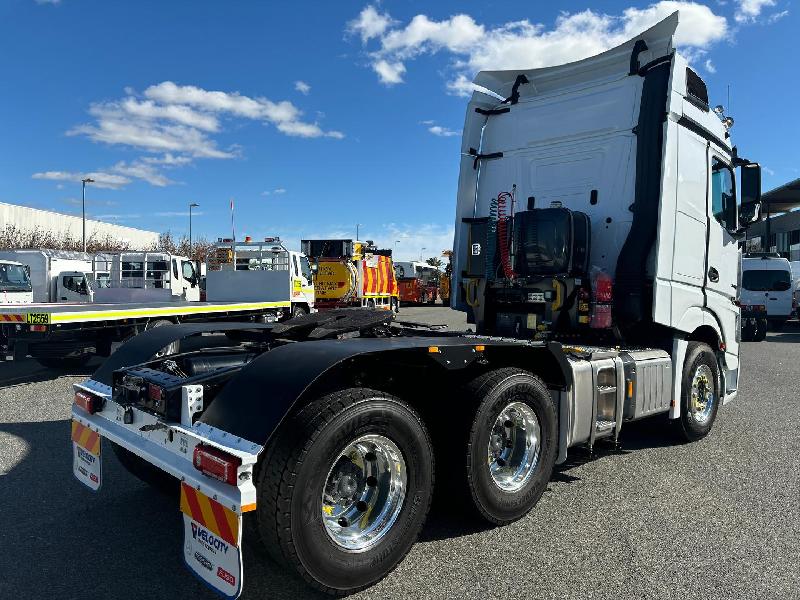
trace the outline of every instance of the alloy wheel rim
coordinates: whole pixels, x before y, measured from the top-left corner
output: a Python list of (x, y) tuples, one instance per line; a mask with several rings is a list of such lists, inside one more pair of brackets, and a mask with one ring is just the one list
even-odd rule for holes
[(390, 530), (397, 519), (403, 507), (407, 486), (407, 467), (401, 451), (393, 441), (383, 435), (369, 434), (358, 438), (346, 446), (334, 460), (326, 478), (321, 497), (321, 515), (325, 530), (332, 541), (343, 550), (351, 552), (362, 552), (379, 542)]
[(515, 401), (510, 403), (499, 413), (491, 430), (487, 452), (487, 464), (492, 479), (496, 486), (507, 492), (516, 492), (527, 484), (538, 465), (541, 447), (541, 430), (538, 418), (530, 406), (522, 402)]

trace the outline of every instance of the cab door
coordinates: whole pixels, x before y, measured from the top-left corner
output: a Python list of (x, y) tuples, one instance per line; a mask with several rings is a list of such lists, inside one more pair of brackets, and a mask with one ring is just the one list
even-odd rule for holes
[(313, 277), (313, 273), (308, 257), (300, 253), (299, 257), (301, 289), (304, 298), (310, 308), (314, 306), (315, 298)]
[(200, 295), (199, 280), (196, 274), (193, 263), (188, 260), (182, 260), (181, 265), (182, 285), (186, 301), (195, 302), (200, 300)]
[(738, 347), (736, 331), (738, 327), (739, 309), (735, 303), (738, 297), (738, 285), (739, 253), (738, 242), (729, 231), (736, 231), (738, 227), (738, 216), (734, 172), (728, 160), (709, 146), (707, 163), (709, 176), (708, 197), (708, 219), (707, 256), (704, 287), (706, 306), (716, 317), (721, 328), (727, 352), (738, 356)]

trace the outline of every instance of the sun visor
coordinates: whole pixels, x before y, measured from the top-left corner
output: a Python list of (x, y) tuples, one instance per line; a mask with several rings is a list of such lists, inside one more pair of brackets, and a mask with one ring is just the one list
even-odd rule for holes
[(633, 51), (637, 51), (637, 65), (641, 66), (671, 53), (673, 49), (673, 38), (679, 22), (679, 12), (676, 11), (649, 29), (626, 42), (601, 54), (578, 61), (557, 66), (525, 70), (483, 71), (476, 76), (474, 83), (504, 98), (511, 97), (515, 83), (522, 74), (529, 83), (518, 88), (521, 97), (535, 95), (616, 74), (628, 74), (631, 70)]

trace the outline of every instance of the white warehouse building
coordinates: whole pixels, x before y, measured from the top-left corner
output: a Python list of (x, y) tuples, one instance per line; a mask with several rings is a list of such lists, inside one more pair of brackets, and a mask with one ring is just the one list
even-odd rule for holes
[[(50, 233), (59, 237), (67, 235), (73, 239), (81, 240), (82, 234), (82, 219), (78, 216), (68, 215), (45, 210), (0, 202), (0, 232), (10, 226), (20, 231), (32, 231), (37, 230)], [(128, 245), (132, 249), (149, 249), (155, 247), (159, 237), (158, 233), (95, 220), (86, 219), (86, 232), (87, 240), (112, 238)]]

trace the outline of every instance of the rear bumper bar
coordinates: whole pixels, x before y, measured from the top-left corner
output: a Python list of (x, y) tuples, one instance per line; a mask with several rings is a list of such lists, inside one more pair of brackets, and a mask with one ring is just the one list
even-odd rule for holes
[[(74, 386), (76, 390), (82, 390), (103, 398), (105, 402), (103, 410), (91, 415), (76, 405), (72, 405), (72, 418), (100, 434), (104, 438), (130, 451), (151, 464), (229, 508), (238, 514), (253, 509), (256, 503), (256, 492), (253, 482), (253, 468), (263, 446), (238, 438), (218, 429), (199, 423), (189, 428), (176, 424), (162, 422), (153, 415), (135, 408), (127, 408), (132, 418), (132, 423), (124, 423), (126, 408), (111, 400), (111, 388), (92, 379)], [(208, 477), (194, 468), (193, 459), (194, 447), (201, 443), (211, 445), (240, 458), (242, 462), (238, 472), (238, 485), (234, 486)]]

